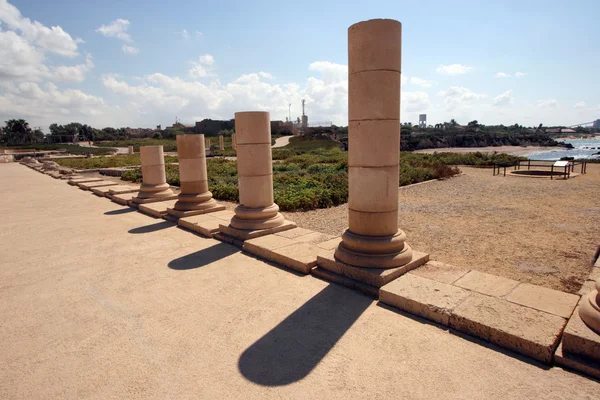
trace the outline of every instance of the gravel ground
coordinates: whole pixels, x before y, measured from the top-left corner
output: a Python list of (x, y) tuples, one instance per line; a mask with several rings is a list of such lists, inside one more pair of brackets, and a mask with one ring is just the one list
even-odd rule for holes
[[(579, 176), (566, 181), (537, 178), (492, 176), (492, 170), (462, 167), (463, 174), (449, 180), (431, 182), (399, 188), (399, 227), (406, 232), (409, 244), (415, 249), (429, 253), (432, 259), (454, 265), (473, 269), (567, 292), (576, 292), (590, 272), (590, 262), (600, 242), (600, 164), (590, 164), (586, 175)], [(347, 204), (333, 208), (303, 212), (283, 213), (302, 227), (338, 236), (347, 227)]]

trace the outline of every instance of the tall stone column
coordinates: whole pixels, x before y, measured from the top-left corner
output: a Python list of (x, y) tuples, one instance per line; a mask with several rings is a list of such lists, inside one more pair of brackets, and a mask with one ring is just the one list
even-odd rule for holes
[(142, 167), (142, 184), (139, 192), (136, 197), (131, 198), (133, 203), (139, 204), (172, 199), (177, 197), (166, 182), (166, 176), (164, 158), (163, 145), (158, 146), (144, 146), (140, 147), (140, 151)]
[(177, 197), (178, 199), (173, 208), (168, 208), (167, 213), (177, 218), (217, 211), (224, 210), (225, 206), (218, 205), (216, 201), (212, 198), (212, 194), (209, 190), (208, 185), (204, 134), (184, 134), (176, 136), (177, 149), (178, 155), (181, 193)]
[[(600, 279), (598, 279), (595, 284), (595, 288), (592, 292), (587, 295), (582, 297), (579, 309), (579, 314), (582, 320), (593, 330), (600, 335)], [(598, 359), (600, 359), (600, 354), (598, 354)]]
[(232, 149), (236, 149), (237, 148), (236, 135), (234, 132), (231, 137), (232, 139)]
[(206, 143), (205, 144), (207, 150), (210, 150), (211, 144), (210, 138), (206, 137), (205, 140)]
[(401, 22), (381, 19), (362, 22), (353, 25), (348, 29), (349, 73), (348, 95), (349, 99), (349, 161), (349, 227), (342, 236), (342, 241), (335, 253), (335, 258), (349, 265), (370, 268), (393, 268), (408, 264), (412, 259), (412, 249), (405, 243), (406, 235), (398, 227), (399, 150), (400, 142), (400, 92), (401, 70)]
[(220, 150), (224, 150), (224, 139), (223, 135), (219, 135), (219, 146)]
[(134, 147), (132, 146), (128, 146), (128, 155), (134, 155)]
[(228, 225), (219, 225), (221, 233), (238, 239), (245, 240), (297, 227), (294, 223), (286, 220), (279, 212), (279, 208), (274, 202), (271, 144), (270, 117), (269, 112), (239, 112), (234, 114), (237, 137), (237, 164), (238, 174), (239, 204), (235, 209), (235, 214)]

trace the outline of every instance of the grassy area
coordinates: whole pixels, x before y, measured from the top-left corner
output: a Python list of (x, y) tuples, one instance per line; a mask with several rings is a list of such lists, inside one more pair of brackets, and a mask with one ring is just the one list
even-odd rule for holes
[(36, 144), (34, 145), (12, 146), (8, 147), (8, 149), (32, 149), (44, 151), (49, 151), (54, 150), (65, 149), (68, 153), (76, 155), (82, 154), (105, 155), (109, 154), (114, 150), (108, 146), (105, 148), (96, 148), (84, 147), (76, 145), (70, 144)]
[[(74, 158), (56, 159), (55, 161), (62, 166), (77, 169), (93, 169), (119, 167), (136, 166), (141, 165), (139, 153), (131, 156), (98, 157), (96, 158)], [(168, 163), (177, 162), (177, 157), (173, 156), (165, 156), (165, 162)]]
[(100, 147), (124, 147), (133, 146), (135, 152), (139, 152), (140, 146), (150, 146), (163, 145), (165, 152), (177, 151), (175, 139), (127, 139), (125, 140), (94, 142), (94, 145)]

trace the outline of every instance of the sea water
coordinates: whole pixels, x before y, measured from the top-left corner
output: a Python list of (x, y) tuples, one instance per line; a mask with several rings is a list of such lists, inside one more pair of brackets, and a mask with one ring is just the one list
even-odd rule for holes
[(560, 150), (555, 150), (536, 152), (527, 155), (528, 158), (532, 160), (559, 160), (563, 157), (573, 157), (576, 159), (596, 159), (600, 160), (600, 149), (600, 138), (594, 139), (558, 139), (558, 141), (569, 143), (575, 148), (571, 149), (560, 148)]

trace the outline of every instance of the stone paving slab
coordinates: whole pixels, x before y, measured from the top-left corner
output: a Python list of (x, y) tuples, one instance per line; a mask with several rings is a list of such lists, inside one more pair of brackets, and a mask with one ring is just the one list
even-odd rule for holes
[(323, 242), (317, 244), (317, 247), (327, 250), (333, 250), (337, 248), (342, 240), (341, 237), (336, 237), (336, 238)]
[(218, 204), (213, 207), (201, 210), (180, 211), (170, 207), (167, 211), (168, 214), (176, 219), (178, 219), (191, 216), (207, 214), (226, 210), (226, 207), (223, 205), (218, 205)]
[(168, 208), (172, 208), (177, 200), (168, 200), (166, 201), (149, 203), (147, 204), (139, 204), (138, 210), (143, 213), (157, 218), (161, 218), (166, 213)]
[[(563, 344), (563, 351), (567, 353), (580, 355), (594, 360), (600, 363), (600, 335), (587, 326), (579, 316), (579, 306), (578, 306), (569, 320), (564, 330), (562, 342)], [(583, 296), (579, 302), (587, 301), (587, 296)]]
[(292, 245), (297, 243), (292, 239), (276, 235), (268, 235), (244, 241), (242, 249), (252, 254), (270, 261), (272, 260), (272, 250), (281, 247)]
[(342, 275), (336, 274), (329, 271), (318, 266), (311, 269), (310, 273), (314, 276), (321, 279), (326, 281), (335, 283), (348, 288), (354, 290), (358, 291), (368, 296), (376, 299), (379, 295), (379, 288), (369, 285), (363, 283), (346, 277)]
[[(135, 196), (130, 200), (128, 204), (137, 208), (139, 205), (144, 204), (167, 201), (168, 200), (173, 200), (177, 199), (178, 195), (174, 194), (175, 195), (161, 197), (157, 198), (146, 198), (142, 199)], [(135, 204), (130, 204), (133, 203)]]
[(564, 350), (563, 342), (561, 341), (554, 355), (554, 361), (556, 365), (584, 373), (600, 380), (600, 362), (589, 359), (580, 355), (566, 352)]
[(486, 295), (499, 297), (506, 295), (516, 287), (520, 283), (517, 281), (473, 270), (468, 273), (456, 281), (454, 285)]
[(286, 219), (283, 224), (279, 226), (274, 228), (255, 230), (245, 230), (237, 229), (232, 227), (228, 224), (223, 224), (219, 225), (219, 231), (224, 234), (243, 241), (259, 237), (276, 233), (292, 229), (298, 226), (293, 222)]
[(128, 205), (130, 200), (138, 193), (136, 192), (130, 192), (132, 193), (112, 194), (109, 193), (108, 197), (112, 200), (112, 201), (122, 205)]
[(294, 238), (312, 233), (315, 231), (313, 231), (308, 229), (297, 227), (292, 229), (280, 232), (275, 233), (275, 235), (293, 239)]
[(108, 188), (108, 194), (113, 194), (136, 193), (139, 191), (139, 186), (119, 185), (115, 186), (113, 186)]
[(103, 179), (101, 178), (95, 178), (89, 177), (87, 178), (73, 179), (66, 181), (71, 185), (77, 185), (78, 183), (95, 182), (103, 181)]
[(92, 188), (99, 187), (116, 186), (119, 184), (113, 181), (99, 181), (97, 182), (78, 183), (77, 185), (80, 189), (87, 190), (91, 190)]
[(543, 311), (568, 319), (571, 315), (580, 298), (579, 296), (525, 283), (520, 283), (517, 287), (510, 292), (504, 299), (514, 303), (530, 307), (538, 310)]
[(379, 302), (383, 303), (436, 322), (444, 325), (448, 325), (450, 316), (455, 308), (467, 298), (471, 293), (470, 291), (448, 284), (408, 273), (380, 288)]
[(441, 283), (452, 284), (470, 271), (468, 269), (460, 268), (447, 264), (431, 260), (420, 267), (409, 272), (411, 274), (430, 279)]
[(200, 234), (206, 237), (212, 237), (219, 232), (219, 226), (226, 222), (228, 223), (235, 214), (234, 211), (224, 210), (208, 214), (204, 214), (181, 218), (177, 222), (180, 227), (187, 229)]
[(454, 309), (449, 320), (449, 326), (454, 329), (475, 336), (546, 363), (551, 363), (555, 349), (558, 345), (566, 320), (558, 316), (509, 302), (503, 299), (472, 292), (465, 300)]
[(318, 232), (313, 232), (308, 234), (296, 237), (294, 239), (296, 242), (309, 244), (314, 245), (338, 238), (339, 237)]
[(356, 267), (336, 260), (334, 256), (334, 250), (330, 250), (325, 254), (319, 255), (317, 259), (317, 265), (330, 272), (344, 276), (375, 287), (379, 288), (411, 270), (426, 263), (429, 259), (430, 255), (413, 250), (413, 256), (412, 261), (401, 267), (385, 269)]
[(295, 270), (304, 274), (309, 274), (312, 268), (314, 268), (317, 264), (317, 257), (322, 254), (326, 254), (327, 250), (322, 249), (314, 245), (306, 243), (296, 243), (291, 245), (274, 249), (272, 251), (272, 261), (278, 264)]

